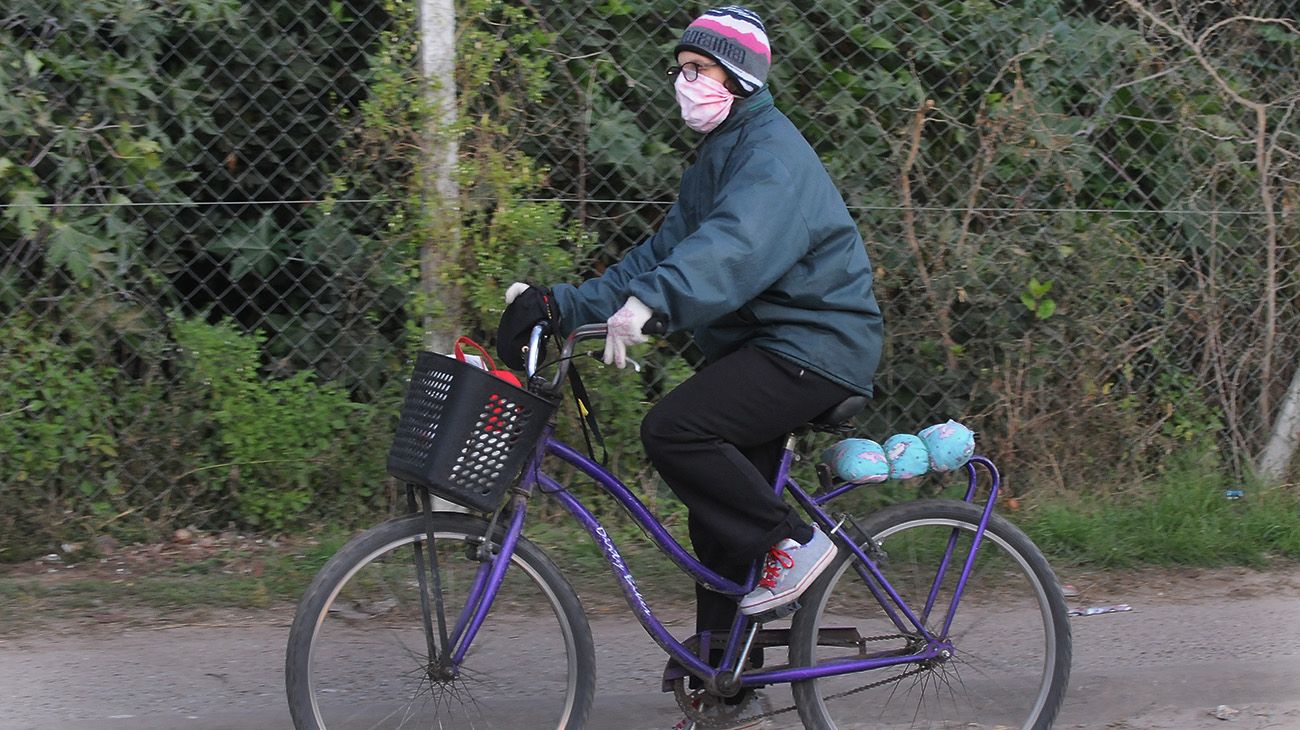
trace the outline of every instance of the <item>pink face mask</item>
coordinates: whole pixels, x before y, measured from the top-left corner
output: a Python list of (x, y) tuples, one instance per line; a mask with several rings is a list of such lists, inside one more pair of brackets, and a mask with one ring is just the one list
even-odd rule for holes
[(698, 132), (707, 133), (713, 130), (725, 120), (729, 114), (734, 98), (733, 94), (720, 82), (702, 74), (693, 81), (686, 81), (684, 75), (678, 75), (674, 84), (676, 98), (681, 108), (681, 114), (688, 127)]

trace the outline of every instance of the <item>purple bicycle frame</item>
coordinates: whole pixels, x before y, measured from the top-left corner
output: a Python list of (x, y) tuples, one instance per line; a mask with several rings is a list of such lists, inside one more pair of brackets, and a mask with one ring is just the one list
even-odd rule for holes
[[(619, 479), (578, 450), (554, 438), (549, 425), (524, 471), (507, 515), (508, 523), (498, 556), (510, 556), (523, 529), (526, 501), (535, 485), (564, 505), (600, 547), (623, 592), (628, 605), (651, 638), (686, 670), (707, 681), (735, 670), (749, 619), (737, 611), (719, 668), (714, 668), (671, 634), (651, 611), (610, 535), (589, 509), (562, 485), (539, 470), (542, 459), (549, 454), (577, 468), (618, 501), (638, 525), (648, 533), (658, 548), (695, 581), (720, 593), (739, 596), (749, 592), (755, 584), (756, 568), (744, 585), (729, 580), (699, 563), (665, 528)], [(840, 540), (838, 544), (858, 557), (854, 566), (899, 632), (916, 635), (925, 640), (925, 648), (911, 654), (841, 659), (808, 667), (747, 670), (738, 680), (742, 688), (806, 680), (934, 659), (952, 648), (946, 638), (997, 497), (1000, 476), (991, 461), (978, 455), (966, 465), (970, 483), (963, 501), (974, 502), (978, 480), (976, 465), (983, 466), (991, 476), (990, 494), (950, 603), (945, 624), (937, 635), (923, 626), (938, 599), (938, 589), (949, 567), (957, 536), (955, 529), (919, 618), (891, 586), (870, 555), (851, 540)], [(484, 620), (503, 579), (509, 560), (484, 561), (451, 636), (451, 665), (458, 667)], [(779, 492), (788, 487), (793, 497), (823, 529), (832, 534), (840, 529), (822, 508), (831, 500), (861, 485), (844, 483), (815, 496), (806, 493), (789, 475), (794, 452), (786, 448), (773, 487)]]

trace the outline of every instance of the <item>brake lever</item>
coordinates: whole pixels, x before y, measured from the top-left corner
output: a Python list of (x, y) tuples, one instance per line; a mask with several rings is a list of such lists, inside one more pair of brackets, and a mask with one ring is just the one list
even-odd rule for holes
[[(603, 356), (602, 354), (595, 350), (591, 350), (585, 353), (589, 357), (597, 361), (604, 365)], [(629, 357), (625, 357), (626, 362), (630, 364), (633, 368), (634, 372), (641, 373), (642, 367), (639, 362)]]

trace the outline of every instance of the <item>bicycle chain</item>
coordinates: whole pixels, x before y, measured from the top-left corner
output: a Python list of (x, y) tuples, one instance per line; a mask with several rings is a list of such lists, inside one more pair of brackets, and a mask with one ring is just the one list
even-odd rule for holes
[[(705, 717), (693, 707), (688, 695), (684, 690), (686, 679), (678, 679), (674, 694), (680, 708), (693, 722), (695, 728), (709, 728), (721, 730), (758, 720), (762, 720), (797, 710), (799, 706), (793, 705), (750, 716), (712, 719)], [(826, 697), (824, 701), (836, 700), (895, 682), (929, 670), (924, 667), (919, 667), (894, 676)], [(894, 639), (907, 638), (902, 634), (863, 637), (862, 642), (884, 641)]]

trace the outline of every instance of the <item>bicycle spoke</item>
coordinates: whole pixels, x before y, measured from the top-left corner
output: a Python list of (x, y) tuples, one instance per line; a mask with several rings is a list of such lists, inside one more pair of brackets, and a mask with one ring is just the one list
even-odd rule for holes
[[(446, 615), (463, 625), (466, 605), (481, 585), (477, 547), (486, 533), (487, 523), (474, 516), (434, 513), (434, 539), (427, 539), (423, 513), (396, 520), (352, 541), (321, 571), (291, 629), (288, 678), (291, 709), (298, 727), (320, 729), (474, 728), (478, 730), (533, 728), (561, 729), (581, 727), (594, 689), (594, 653), (585, 616), (578, 601), (553, 564), (530, 542), (520, 540), (495, 600), (469, 652), (453, 673), (445, 661), (454, 639), (449, 635), (444, 649), (429, 650), (429, 636), (439, 644), (434, 593), (426, 568), (422, 572), (411, 551), (418, 540), (422, 549), (435, 551)], [(374, 610), (355, 610), (354, 605), (380, 607)], [(421, 590), (432, 590), (421, 606)]]
[[(810, 729), (857, 728), (864, 720), (887, 727), (1045, 726), (1057, 712), (1068, 674), (1069, 640), (1063, 601), (1049, 568), (1025, 537), (998, 519), (992, 520), (968, 573), (958, 609), (953, 609), (952, 598), (968, 563), (981, 511), (966, 503), (931, 500), (896, 506), (863, 521), (862, 528), (882, 545), (880, 570), (900, 597), (948, 648), (934, 659), (885, 668), (863, 675), (841, 675), (795, 684), (795, 695), (802, 719)], [(791, 660), (800, 665), (833, 661), (848, 654), (836, 646), (818, 646), (810, 639), (821, 626), (850, 627), (862, 636), (886, 635), (893, 624), (848, 558), (843, 558), (811, 591), (795, 621)], [(873, 695), (860, 686), (873, 675), (881, 675), (875, 687), (891, 686)], [(951, 621), (947, 638), (937, 635)]]

